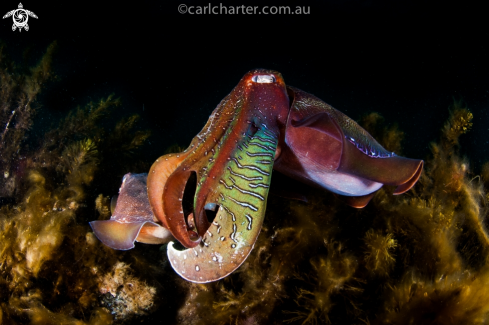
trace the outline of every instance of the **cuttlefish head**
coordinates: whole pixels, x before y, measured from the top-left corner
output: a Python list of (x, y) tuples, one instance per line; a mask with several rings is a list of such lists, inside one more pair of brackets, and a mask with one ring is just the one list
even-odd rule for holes
[(220, 279), (236, 269), (245, 260), (252, 248), (260, 231), (265, 211), (271, 175), (280, 134), (285, 126), (289, 108), (287, 90), (282, 76), (278, 72), (267, 70), (255, 70), (246, 74), (228, 96), (221, 101), (202, 130), (192, 141), (186, 151), (172, 156), (174, 165), (169, 164), (168, 156), (160, 157), (151, 168), (148, 178), (148, 196), (155, 215), (160, 221), (187, 250), (178, 251), (171, 242), (167, 251), (172, 267), (183, 277), (193, 282), (208, 282)]

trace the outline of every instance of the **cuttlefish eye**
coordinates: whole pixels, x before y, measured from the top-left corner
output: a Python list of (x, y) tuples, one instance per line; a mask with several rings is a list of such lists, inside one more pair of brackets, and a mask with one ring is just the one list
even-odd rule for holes
[(276, 81), (275, 76), (271, 75), (255, 75), (252, 77), (252, 81), (258, 83), (273, 83)]

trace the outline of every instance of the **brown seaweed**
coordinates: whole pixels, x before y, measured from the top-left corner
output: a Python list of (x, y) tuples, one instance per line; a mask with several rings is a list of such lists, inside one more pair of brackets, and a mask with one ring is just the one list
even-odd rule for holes
[[(482, 179), (470, 174), (469, 163), (459, 155), (459, 137), (471, 128), (472, 114), (459, 103), (455, 103), (438, 142), (431, 145), (433, 155), (427, 159), (426, 171), (419, 182), (406, 198), (390, 196), (391, 188), (383, 189), (376, 194), (371, 205), (362, 210), (351, 209), (340, 203), (330, 194), (316, 191), (309, 203), (289, 202), (276, 198), (270, 201), (264, 227), (254, 251), (237, 273), (216, 284), (199, 285), (182, 284), (188, 291), (186, 303), (179, 311), (179, 319), (181, 324), (279, 324), (285, 322), (293, 324), (345, 323), (356, 324), (472, 324), (484, 323), (488, 320), (487, 285), (487, 250), (489, 246), (486, 227), (487, 195), (483, 185), (487, 180), (489, 167), (484, 167)], [(399, 151), (403, 133), (395, 126), (389, 129), (378, 129), (380, 116), (374, 113), (364, 117), (362, 123), (387, 148)]]
[(1, 194), (14, 199), (0, 207), (0, 324), (111, 324), (115, 321), (126, 321), (135, 316), (145, 314), (154, 307), (155, 287), (148, 284), (143, 274), (159, 273), (157, 269), (145, 269), (144, 259), (136, 253), (130, 256), (107, 249), (96, 240), (86, 221), (91, 218), (96, 207), (102, 218), (107, 217), (108, 203), (102, 195), (97, 199), (92, 189), (94, 185), (101, 184), (110, 173), (100, 172), (102, 164), (110, 164), (112, 172), (119, 174), (136, 162), (133, 155), (149, 135), (149, 131), (134, 131), (137, 116), (126, 117), (116, 122), (112, 132), (107, 135), (107, 130), (99, 124), (104, 120), (109, 120), (113, 108), (121, 103), (111, 95), (106, 99), (73, 110), (41, 138), (38, 145), (25, 149), (23, 137), (29, 136), (27, 131), (35, 122), (35, 98), (52, 72), (51, 66), (54, 44), (36, 66), (26, 75), (16, 71), (14, 64), (1, 53), (0, 80), (1, 84), (0, 105), (1, 140), (0, 144)]
[[(471, 129), (473, 114), (459, 103), (455, 103), (438, 141), (431, 144), (431, 156), (426, 159), (426, 168), (419, 182), (406, 196), (391, 196), (392, 188), (383, 188), (374, 197), (370, 205), (360, 210), (346, 206), (329, 193), (313, 189), (307, 203), (270, 197), (262, 231), (250, 257), (235, 273), (217, 283), (197, 284), (186, 282), (169, 270), (165, 255), (147, 245), (139, 244), (130, 252), (117, 252), (107, 248), (97, 240), (87, 224), (96, 210), (100, 220), (110, 218), (110, 193), (97, 193), (94, 188), (105, 181), (109, 167), (117, 182), (127, 171), (142, 172), (147, 170), (133, 170), (138, 163), (133, 155), (148, 136), (148, 132), (134, 130), (137, 117), (127, 117), (117, 121), (110, 132), (100, 125), (121, 102), (113, 96), (74, 110), (41, 138), (38, 145), (24, 148), (24, 138), (35, 121), (36, 97), (52, 74), (51, 59), (54, 47), (50, 47), (40, 64), (25, 75), (2, 53), (0, 71), (0, 141), (1, 197), (13, 198), (0, 206), (0, 324), (110, 324), (160, 320), (166, 323), (191, 324), (411, 324), (485, 324), (489, 318), (489, 279), (487, 217), (489, 209), (489, 163), (484, 164), (480, 175), (472, 175), (470, 162), (460, 155), (459, 137)], [(403, 134), (398, 127), (382, 128), (380, 115), (373, 113), (363, 117), (360, 123), (387, 149), (400, 153)]]

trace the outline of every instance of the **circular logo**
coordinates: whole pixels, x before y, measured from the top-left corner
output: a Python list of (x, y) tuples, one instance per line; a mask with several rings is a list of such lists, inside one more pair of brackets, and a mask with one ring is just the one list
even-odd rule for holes
[(26, 25), (28, 20), (28, 16), (27, 12), (23, 9), (17, 9), (13, 15), (13, 19), (14, 23), (18, 28), (22, 28)]

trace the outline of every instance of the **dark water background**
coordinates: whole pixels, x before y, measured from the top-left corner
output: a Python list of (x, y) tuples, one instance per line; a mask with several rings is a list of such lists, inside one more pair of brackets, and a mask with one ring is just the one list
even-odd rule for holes
[[(429, 153), (428, 144), (437, 138), (439, 130), (448, 116), (448, 108), (454, 99), (463, 99), (474, 114), (474, 128), (463, 140), (463, 153), (469, 156), (476, 171), (482, 162), (489, 160), (489, 141), (486, 136), (489, 129), (489, 99), (488, 30), (482, 9), (465, 4), (448, 3), (427, 5), (413, 1), (328, 1), (319, 3), (299, 1), (279, 4), (294, 6), (310, 6), (310, 15), (200, 15), (178, 14), (178, 4), (204, 5), (209, 2), (182, 1), (139, 1), (125, 4), (117, 3), (103, 4), (99, 2), (59, 3), (24, 2), (24, 8), (35, 12), (39, 19), (29, 18), (30, 31), (11, 32), (11, 18), (0, 20), (0, 38), (6, 43), (8, 53), (20, 62), (24, 51), (28, 49), (33, 64), (52, 41), (58, 40), (59, 50), (55, 58), (55, 68), (59, 79), (50, 85), (39, 99), (42, 109), (33, 131), (41, 133), (72, 108), (114, 93), (123, 99), (121, 114), (140, 113), (144, 126), (153, 129), (150, 149), (145, 151), (146, 159), (153, 160), (168, 146), (175, 143), (185, 146), (202, 127), (213, 109), (248, 70), (259, 67), (277, 70), (283, 74), (286, 83), (312, 93), (355, 119), (368, 112), (376, 111), (383, 115), (388, 123), (397, 123), (405, 133), (405, 155), (414, 158), (423, 158)], [(0, 9), (6, 12), (17, 7), (17, 1), (3, 1)], [(273, 5), (278, 3), (256, 3), (240, 2), (234, 4)]]

